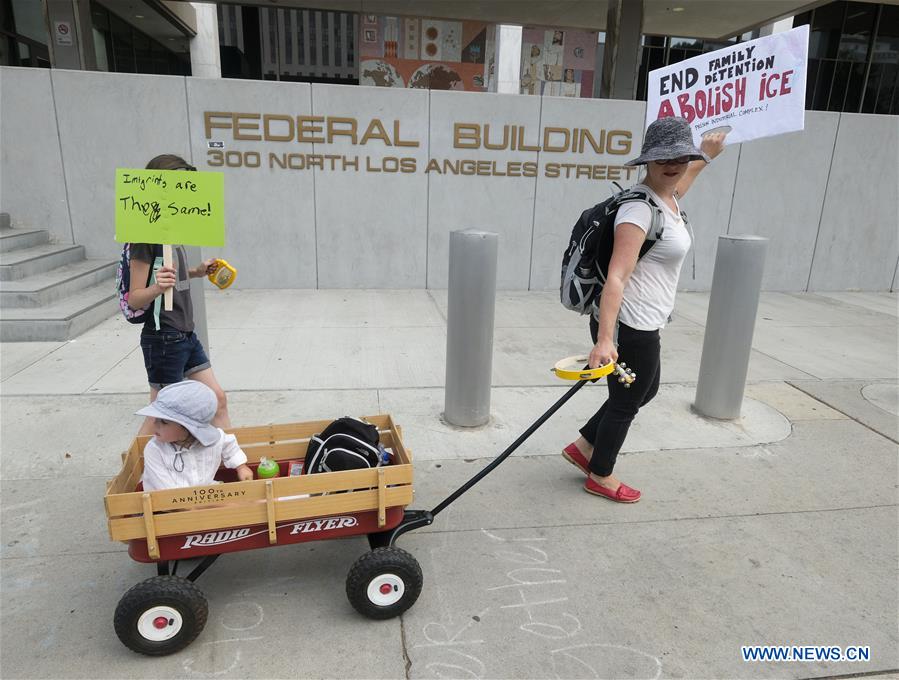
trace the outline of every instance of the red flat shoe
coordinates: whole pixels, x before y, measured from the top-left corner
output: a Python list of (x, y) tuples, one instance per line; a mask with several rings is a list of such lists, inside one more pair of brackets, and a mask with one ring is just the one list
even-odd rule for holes
[(563, 449), (562, 456), (569, 462), (580, 469), (584, 473), (589, 475), (589, 463), (585, 456), (579, 450), (573, 442)]
[(622, 483), (615, 492), (599, 484), (592, 479), (588, 477), (584, 487), (585, 491), (591, 494), (596, 495), (603, 496), (613, 501), (623, 503), (633, 503), (639, 501), (641, 497), (641, 492)]

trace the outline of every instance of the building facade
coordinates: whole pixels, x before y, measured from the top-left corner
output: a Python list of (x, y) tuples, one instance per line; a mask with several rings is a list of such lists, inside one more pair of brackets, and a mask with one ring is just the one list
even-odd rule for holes
[(794, 18), (794, 26), (810, 25), (810, 32), (807, 100), (806, 109), (813, 110), (899, 115), (899, 6), (869, 3), (839, 1), (818, 7)]
[[(476, 17), (454, 20), (271, 6), (251, 0), (244, 3), (216, 2), (222, 77), (282, 81), (495, 91), (499, 24)], [(190, 43), (196, 33), (184, 17), (191, 11), (189, 3), (158, 0), (0, 0), (0, 64), (39, 67), (57, 66), (115, 72), (190, 75)], [(807, 110), (899, 114), (899, 4), (840, 1), (819, 4), (779, 24), (783, 27), (810, 25)], [(525, 24), (520, 30), (520, 52), (510, 57), (517, 60), (520, 93), (581, 97), (599, 97), (605, 37), (604, 31)], [(633, 99), (645, 99), (649, 71), (765, 34), (771, 25), (716, 39), (677, 36), (648, 31), (641, 36)], [(63, 58), (73, 46), (79, 53), (77, 60)]]
[(295, 9), (287, 9), (223, 4), (218, 7), (219, 32), (222, 60), (222, 76), (252, 79), (359, 84), (359, 67), (357, 50), (359, 17), (356, 13)]

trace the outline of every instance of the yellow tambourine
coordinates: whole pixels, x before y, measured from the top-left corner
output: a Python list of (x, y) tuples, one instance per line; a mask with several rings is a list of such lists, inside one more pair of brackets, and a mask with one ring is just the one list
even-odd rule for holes
[(616, 367), (614, 362), (593, 369), (585, 368), (584, 366), (588, 360), (588, 356), (570, 356), (558, 361), (552, 369), (556, 376), (562, 379), (577, 381), (584, 380), (594, 380), (608, 375), (615, 371)]

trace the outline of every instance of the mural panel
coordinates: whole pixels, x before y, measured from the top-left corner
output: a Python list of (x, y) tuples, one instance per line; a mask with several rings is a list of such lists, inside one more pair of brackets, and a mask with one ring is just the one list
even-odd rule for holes
[(361, 15), (360, 28), (360, 85), (446, 90), (486, 91), (495, 73), (495, 25), (474, 21), (459, 21), (374, 15)]
[(527, 94), (592, 98), (598, 33), (594, 31), (583, 31), (567, 29), (524, 28), (522, 35), (522, 48), (520, 82), (520, 93)]

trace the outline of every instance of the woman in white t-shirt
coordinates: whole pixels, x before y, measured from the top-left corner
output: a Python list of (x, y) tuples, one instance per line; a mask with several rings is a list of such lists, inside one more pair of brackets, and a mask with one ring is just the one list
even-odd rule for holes
[(647, 129), (640, 156), (625, 165), (646, 165), (646, 177), (635, 188), (643, 189), (661, 210), (663, 221), (662, 235), (641, 259), (638, 255), (651, 225), (653, 209), (646, 203), (638, 201), (623, 204), (616, 215), (613, 251), (597, 314), (591, 318), (590, 329), (595, 344), (589, 356), (590, 368), (616, 361), (623, 362), (637, 374), (637, 379), (627, 390), (613, 378), (608, 380), (609, 398), (580, 431), (580, 437), (563, 449), (563, 457), (587, 474), (585, 491), (619, 502), (637, 502), (642, 493), (618, 481), (612, 474), (617, 456), (637, 411), (652, 399), (658, 391), (660, 376), (660, 329), (664, 327), (673, 309), (681, 265), (692, 244), (692, 236), (683, 220), (678, 202), (707, 163), (722, 151), (725, 134), (713, 133), (705, 136), (699, 149), (694, 144), (690, 125), (684, 118), (668, 117), (653, 122)]

